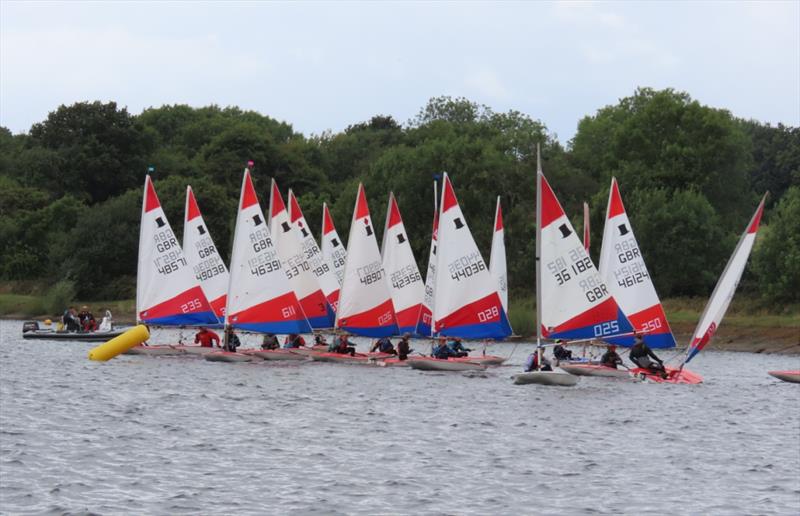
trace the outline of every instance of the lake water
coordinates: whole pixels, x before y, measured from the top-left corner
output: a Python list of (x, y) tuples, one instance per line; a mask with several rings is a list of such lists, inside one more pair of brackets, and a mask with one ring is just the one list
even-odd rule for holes
[[(151, 514), (667, 514), (800, 514), (800, 385), (781, 382), (767, 375), (769, 369), (800, 369), (800, 357), (706, 351), (690, 364), (707, 381), (697, 386), (648, 384), (584, 377), (575, 388), (512, 385), (509, 377), (520, 370), (531, 344), (494, 345), (490, 351), (511, 357), (509, 364), (480, 374), (423, 372), (406, 369), (318, 363), (213, 363), (197, 358), (122, 356), (105, 363), (88, 362), (86, 354), (93, 344), (21, 340), (20, 321), (0, 321), (0, 512), (11, 514), (48, 513)], [(160, 332), (158, 340), (166, 344), (168, 335)]]

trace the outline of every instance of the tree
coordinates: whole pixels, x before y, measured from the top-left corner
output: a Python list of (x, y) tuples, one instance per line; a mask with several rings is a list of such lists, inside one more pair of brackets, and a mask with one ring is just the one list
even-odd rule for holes
[(794, 186), (788, 189), (769, 218), (769, 224), (760, 230), (754, 251), (752, 267), (758, 280), (765, 299), (776, 305), (800, 302), (800, 187)]
[(53, 152), (54, 159), (48, 167), (34, 167), (25, 176), (29, 184), (48, 184), (57, 198), (66, 192), (84, 198), (90, 203), (100, 202), (119, 194), (138, 183), (141, 172), (146, 168), (146, 159), (152, 148), (152, 142), (146, 136), (141, 127), (125, 108), (118, 109), (116, 103), (82, 102), (68, 107), (63, 105), (49, 115), (45, 121), (32, 126), (26, 148), (34, 152), (37, 145)]

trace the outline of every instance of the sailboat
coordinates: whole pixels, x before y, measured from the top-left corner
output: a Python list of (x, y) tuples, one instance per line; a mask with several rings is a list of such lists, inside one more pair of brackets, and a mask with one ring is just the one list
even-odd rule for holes
[[(541, 360), (542, 338), (575, 340), (597, 338), (608, 339), (620, 334), (630, 333), (632, 328), (594, 266), (587, 252), (542, 172), (540, 159), (537, 154), (537, 270), (537, 352)], [(533, 383), (552, 385), (575, 385), (578, 378), (556, 367), (553, 371), (535, 371), (514, 375), (514, 382), (518, 384)]]
[(500, 195), (497, 200), (494, 224), (494, 228), (491, 248), (489, 269), (496, 282), (498, 287), (498, 291), (504, 311), (508, 312), (508, 293), (507, 270), (506, 256), (504, 238), (504, 230)]
[[(311, 331), (311, 327), (282, 267), (281, 260), (260, 205), (253, 185), (249, 165), (244, 172), (233, 242), (226, 307), (226, 326), (252, 332), (281, 334), (306, 333)], [(205, 355), (206, 360), (235, 361), (248, 361), (253, 359), (249, 353), (214, 352)]]
[(333, 269), (340, 286), (343, 282), (347, 251), (340, 238), (333, 222), (327, 203), (323, 203), (323, 214), (321, 244), (321, 248), (322, 256)]
[[(599, 266), (600, 274), (614, 297), (636, 332), (640, 333), (648, 346), (655, 349), (672, 348), (676, 345), (674, 337), (667, 321), (666, 316), (647, 269), (624, 206), (616, 179), (612, 178), (607, 209)], [(564, 364), (561, 368), (573, 374), (595, 376), (629, 377), (627, 370), (620, 370), (595, 364)], [(633, 345), (633, 339), (616, 340), (620, 345), (627, 346)]]
[(227, 268), (214, 243), (203, 218), (191, 187), (187, 185), (187, 190), (183, 236), (183, 249), (196, 278), (207, 297), (215, 314), (220, 321), (224, 323), (224, 313), (229, 275)]
[(632, 373), (643, 379), (661, 383), (681, 383), (696, 384), (702, 382), (702, 377), (684, 368), (711, 340), (716, 332), (732, 300), (746, 265), (758, 231), (766, 197), (766, 193), (762, 198), (746, 229), (740, 238), (708, 301), (695, 330), (684, 357), (678, 368), (666, 368), (669, 376), (665, 379), (641, 368), (633, 369)]
[(411, 333), (416, 331), (420, 311), (425, 294), (425, 289), (403, 222), (394, 193), (390, 193), (381, 249), (382, 265), (388, 279), (392, 300), (400, 333)]
[(357, 197), (350, 229), (345, 270), (337, 315), (336, 327), (346, 332), (369, 337), (383, 337), (399, 334), (399, 329), (388, 283), (370, 215), (363, 184), (359, 184)]
[(290, 189), (288, 194), (289, 204), (289, 217), (296, 234), (300, 240), (301, 248), (330, 306), (335, 311), (337, 307), (340, 289), (341, 285), (332, 266), (324, 257), (308, 225), (293, 191)]
[[(435, 334), (444, 337), (458, 337), (468, 339), (503, 339), (511, 334), (511, 328), (499, 294), (496, 280), (489, 271), (473, 238), (457, 199), (448, 174), (444, 172), (439, 217), (436, 276), (433, 317)], [(484, 369), (486, 365), (479, 362), (480, 357), (465, 357), (461, 359), (440, 360), (435, 358), (415, 357), (409, 359), (409, 366), (418, 369), (455, 370)], [(500, 357), (489, 357), (490, 361)]]
[(314, 329), (332, 328), (335, 318), (334, 309), (328, 301), (312, 268), (290, 221), (289, 214), (275, 180), (273, 178), (271, 187), (269, 228), (280, 257), (282, 265), (290, 284), (299, 300), (306, 318)]
[(431, 237), (431, 242), (429, 250), (429, 259), (425, 282), (425, 290), (423, 300), (417, 322), (416, 334), (427, 337), (432, 335), (432, 314), (434, 299), (434, 295), (436, 272), (437, 248), (438, 218), (438, 203), (436, 181), (433, 185), (434, 201), (434, 213)]
[[(137, 279), (137, 322), (155, 326), (165, 326), (170, 327), (216, 325), (220, 323), (195, 276), (182, 248), (174, 234), (160, 203), (149, 173), (145, 179), (140, 231)], [(136, 346), (130, 352), (146, 354), (177, 354), (183, 352), (171, 346)]]

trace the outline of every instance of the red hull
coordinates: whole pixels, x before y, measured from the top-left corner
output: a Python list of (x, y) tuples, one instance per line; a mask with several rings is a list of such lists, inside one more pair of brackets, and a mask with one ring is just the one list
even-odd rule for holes
[(640, 368), (631, 369), (630, 372), (637, 378), (650, 381), (657, 383), (688, 384), (699, 384), (703, 382), (703, 378), (699, 375), (687, 369), (679, 370), (674, 368), (666, 367), (668, 377), (664, 378), (647, 370)]

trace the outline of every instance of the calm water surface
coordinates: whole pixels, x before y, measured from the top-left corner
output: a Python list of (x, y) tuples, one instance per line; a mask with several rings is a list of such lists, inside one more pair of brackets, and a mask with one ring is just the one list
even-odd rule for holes
[[(513, 385), (508, 377), (519, 370), (532, 345), (501, 344), (492, 351), (511, 357), (510, 364), (478, 374), (420, 372), (406, 369), (315, 363), (216, 364), (195, 358), (121, 356), (107, 363), (90, 363), (85, 356), (92, 343), (22, 342), (20, 321), (0, 321), (0, 513), (202, 514), (534, 514), (800, 514), (800, 385), (783, 383), (767, 375), (767, 369), (800, 369), (800, 357), (705, 351), (690, 365), (707, 380), (700, 386), (644, 384), (584, 377), (575, 389)], [(163, 331), (156, 338), (168, 343), (170, 335)]]

